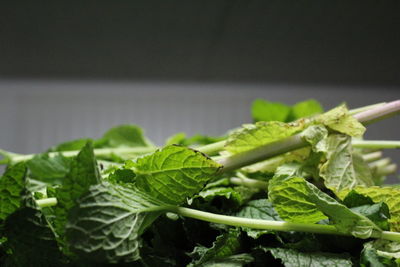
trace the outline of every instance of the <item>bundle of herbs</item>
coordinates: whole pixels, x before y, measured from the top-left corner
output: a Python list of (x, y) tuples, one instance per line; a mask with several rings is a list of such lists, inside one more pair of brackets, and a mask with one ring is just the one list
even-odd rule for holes
[(256, 99), (252, 106), (253, 124), (246, 124), (222, 137), (195, 136), (188, 139), (182, 132), (170, 137), (162, 148), (154, 146), (137, 126), (127, 125), (112, 128), (99, 139), (81, 139), (58, 144), (42, 154), (23, 155), (1, 150), (1, 163), (8, 165), (0, 181), (0, 266), (282, 266), (399, 266), (400, 259), (400, 186), (385, 184), (385, 177), (395, 172), (397, 166), (382, 156), (382, 148), (400, 148), (400, 141), (362, 140), (367, 124), (399, 113), (400, 101), (379, 104), (350, 110), (344, 104), (324, 113), (318, 102), (310, 100), (291, 106)]

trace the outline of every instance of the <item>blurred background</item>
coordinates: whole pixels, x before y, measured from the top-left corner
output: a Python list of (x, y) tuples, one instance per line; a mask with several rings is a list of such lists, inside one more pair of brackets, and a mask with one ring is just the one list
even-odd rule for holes
[[(331, 2), (309, 1), (228, 1), (100, 1), (76, 4), (55, 2), (46, 3), (1, 1), (0, 9), (0, 148), (21, 153), (38, 153), (59, 142), (81, 137), (99, 137), (112, 126), (124, 123), (132, 123), (142, 126), (151, 140), (160, 145), (173, 133), (180, 132), (220, 135), (230, 129), (251, 121), (250, 106), (254, 99), (259, 98), (291, 104), (314, 97), (327, 109), (346, 101), (351, 108), (400, 98), (400, 21), (398, 1), (335, 1)], [(371, 126), (366, 137), (370, 139), (400, 139), (399, 117)], [(400, 160), (399, 152), (390, 150), (389, 154)]]

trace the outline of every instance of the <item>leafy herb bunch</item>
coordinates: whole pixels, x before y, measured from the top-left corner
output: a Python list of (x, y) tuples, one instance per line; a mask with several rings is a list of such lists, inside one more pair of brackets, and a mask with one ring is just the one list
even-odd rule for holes
[(258, 99), (252, 105), (253, 124), (246, 124), (222, 137), (195, 136), (188, 139), (182, 132), (170, 137), (163, 148), (155, 147), (137, 126), (127, 125), (111, 128), (100, 140), (82, 139), (66, 142), (50, 148), (47, 152), (35, 155), (23, 155), (1, 150), (3, 157), (0, 163), (8, 165), (0, 181), (0, 266), (106, 266), (110, 265), (145, 266), (398, 266), (400, 261), (400, 188), (396, 185), (384, 185), (385, 177), (395, 172), (396, 166), (387, 158), (382, 158), (381, 148), (400, 148), (399, 141), (369, 141), (361, 139), (368, 124), (395, 114), (400, 110), (400, 101), (378, 104), (348, 111), (344, 104), (324, 113), (318, 101), (310, 100), (288, 106)]

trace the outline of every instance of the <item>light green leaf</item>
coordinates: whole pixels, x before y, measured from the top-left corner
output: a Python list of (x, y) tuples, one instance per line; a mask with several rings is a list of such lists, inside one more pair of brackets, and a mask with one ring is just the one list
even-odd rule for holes
[(291, 112), (289, 118), (290, 121), (311, 116), (311, 115), (315, 115), (323, 112), (323, 109), (319, 102), (313, 99), (309, 99), (301, 102), (296, 103), (294, 106), (292, 106)]
[(304, 129), (304, 125), (301, 123), (286, 123), (275, 121), (269, 122), (257, 122), (256, 124), (246, 125), (241, 129), (237, 130), (230, 134), (227, 141), (225, 145), (226, 150), (231, 153), (235, 154), (250, 150), (260, 146), (266, 145), (270, 143), (275, 142), (295, 134)]
[(55, 184), (61, 184), (63, 179), (66, 175), (70, 169), (71, 159), (65, 157), (60, 154), (53, 157), (49, 157), (48, 154), (40, 154), (35, 156), (27, 162), (27, 166), (30, 172), (29, 176), (34, 179), (40, 181), (54, 185)]
[(127, 166), (134, 170), (136, 177), (135, 183), (138, 189), (166, 203), (173, 204), (181, 204), (188, 198), (197, 193), (203, 188), (204, 184), (212, 178), (221, 166), (217, 163), (199, 152), (188, 148), (177, 146), (169, 146), (157, 151), (150, 155), (140, 158), (135, 162), (128, 163)]
[(56, 218), (54, 222), (56, 231), (62, 240), (64, 235), (67, 218), (69, 211), (78, 203), (78, 199), (87, 192), (90, 186), (100, 182), (100, 176), (93, 150), (92, 144), (89, 141), (79, 153), (76, 158), (72, 160), (70, 170), (62, 182), (62, 186), (56, 190), (56, 195), (58, 204), (54, 207)]
[[(276, 221), (282, 221), (278, 214), (273, 207), (271, 202), (266, 199), (260, 199), (254, 200), (248, 202), (235, 216), (253, 219), (258, 219)], [(247, 235), (255, 239), (259, 238), (262, 234), (272, 233), (268, 230), (260, 230), (248, 228), (243, 228)]]
[(363, 135), (365, 131), (365, 127), (352, 116), (349, 114), (348, 110), (345, 105), (341, 105), (325, 113), (320, 115), (315, 118), (315, 123), (323, 124), (331, 129), (344, 134), (355, 137), (359, 137)]
[[(387, 204), (389, 208), (391, 218), (389, 220), (390, 227), (391, 231), (400, 231), (400, 188), (394, 187), (382, 187), (375, 186), (367, 188), (361, 187), (357, 187), (353, 189), (358, 193), (369, 197), (375, 202), (383, 202)], [(349, 189), (339, 193), (338, 196), (343, 199), (349, 192)]]
[(352, 151), (351, 141), (351, 137), (341, 134), (331, 134), (326, 141), (326, 155), (327, 161), (320, 167), (320, 175), (324, 180), (325, 186), (335, 192), (339, 192), (345, 189), (351, 190), (357, 186), (363, 186), (368, 187), (374, 185), (371, 173), (367, 164), (360, 155), (356, 154)]
[(68, 241), (71, 247), (71, 250), (87, 260), (102, 262), (118, 262), (122, 261), (129, 262), (140, 259), (139, 251), (141, 244), (141, 235), (148, 226), (159, 216), (161, 211), (168, 206), (154, 199), (134, 188), (127, 185), (119, 185), (103, 182), (103, 183), (91, 186), (88, 193), (80, 199), (78, 204), (70, 214), (66, 232)]
[(234, 188), (228, 187), (212, 187), (214, 188), (209, 188), (201, 191), (194, 197), (197, 198), (202, 198), (207, 201), (211, 201), (213, 199), (217, 197), (223, 197), (227, 199), (229, 199), (240, 205), (242, 202), (242, 198), (239, 192), (237, 192)]
[(256, 99), (252, 104), (251, 110), (253, 121), (257, 122), (258, 121), (279, 121), (283, 122), (287, 121), (287, 119), (291, 111), (290, 107), (284, 104), (277, 102), (272, 102), (266, 101), (262, 99)]
[(190, 255), (196, 259), (188, 266), (210, 266), (206, 264), (204, 264), (211, 261), (215, 262), (217, 260), (223, 259), (230, 256), (234, 255), (237, 251), (239, 249), (240, 245), (238, 237), (240, 235), (240, 231), (232, 227), (229, 231), (218, 236), (212, 246), (212, 247), (208, 248), (201, 246), (195, 247), (194, 251)]
[(171, 136), (166, 140), (165, 145), (165, 146), (174, 145), (183, 145), (186, 139), (186, 134), (182, 132), (175, 134)]
[(261, 248), (266, 252), (270, 252), (274, 258), (281, 260), (282, 264), (286, 267), (345, 267), (349, 267), (353, 266), (352, 262), (349, 255), (345, 254), (338, 254), (319, 252), (314, 252), (310, 253), (300, 252), (295, 250), (282, 248)]
[(70, 141), (64, 142), (55, 146), (52, 147), (47, 151), (52, 152), (71, 151), (80, 150), (89, 142), (93, 140), (92, 139), (86, 138), (81, 138), (83, 139), (78, 139)]
[(272, 202), (280, 217), (288, 221), (307, 223), (315, 223), (328, 217), (333, 225), (341, 232), (349, 234), (361, 238), (367, 238), (371, 236), (374, 231), (380, 231), (382, 230), (366, 217), (360, 214), (354, 212), (331, 197), (321, 191), (314, 185), (299, 177), (274, 177), (269, 184), (269, 200)]
[(100, 140), (96, 140), (95, 146), (98, 147), (96, 144), (98, 144), (102, 147), (140, 147), (154, 146), (143, 134), (143, 130), (139, 127), (135, 125), (122, 125), (112, 128), (106, 132)]
[(22, 195), (25, 189), (25, 178), (27, 169), (24, 163), (19, 163), (9, 167), (0, 179), (0, 221), (6, 219), (8, 215), (12, 214), (16, 210), (21, 207)]

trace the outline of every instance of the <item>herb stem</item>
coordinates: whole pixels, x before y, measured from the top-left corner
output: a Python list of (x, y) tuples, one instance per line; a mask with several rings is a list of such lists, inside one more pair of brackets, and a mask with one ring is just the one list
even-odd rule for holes
[(377, 160), (381, 158), (383, 155), (382, 151), (374, 151), (376, 152), (367, 153), (369, 154), (365, 154), (361, 157), (365, 160), (364, 161), (368, 162), (372, 162)]
[(196, 148), (195, 149), (210, 156), (213, 155), (214, 155), (223, 149), (226, 141), (224, 140), (225, 141), (221, 141), (213, 143)]
[[(352, 236), (350, 234), (339, 232), (333, 225), (327, 225), (303, 223), (298, 223), (281, 221), (277, 221), (254, 219), (239, 217), (216, 214), (182, 207), (175, 207), (170, 211), (185, 217), (188, 217), (204, 221), (221, 224), (239, 227), (246, 227), (254, 229), (272, 230), (279, 231), (284, 231), (286, 232), (291, 231), (333, 235)], [(374, 232), (372, 236), (374, 238), (379, 238), (394, 241), (400, 241), (400, 233), (385, 231), (380, 232)]]
[(53, 206), (57, 205), (57, 199), (53, 197), (52, 198), (48, 198), (37, 200), (36, 199), (36, 203), (40, 208)]
[(230, 183), (237, 185), (240, 185), (248, 187), (255, 188), (263, 190), (267, 190), (268, 184), (268, 183), (263, 181), (252, 179), (241, 177), (243, 178), (233, 177), (231, 178), (230, 179)]
[(400, 141), (384, 140), (353, 140), (352, 142), (352, 146), (356, 148), (375, 149), (393, 149), (400, 148)]

